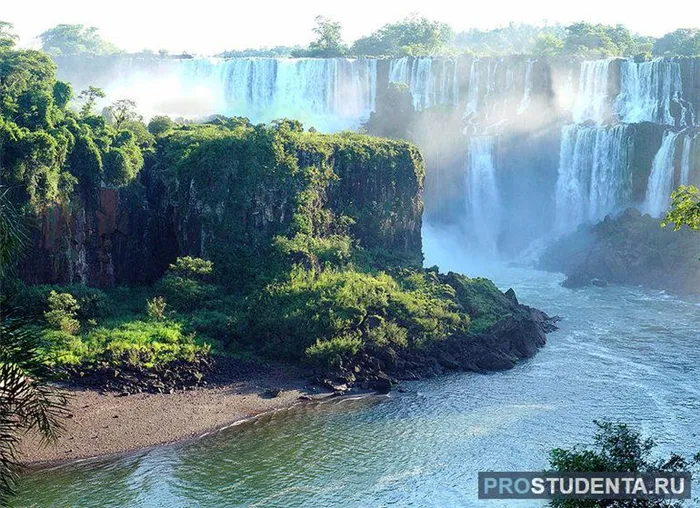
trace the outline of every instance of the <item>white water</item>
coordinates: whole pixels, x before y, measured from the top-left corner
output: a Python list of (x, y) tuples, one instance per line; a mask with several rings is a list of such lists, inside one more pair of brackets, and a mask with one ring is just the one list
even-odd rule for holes
[(389, 82), (403, 83), (407, 85), (412, 95), (414, 108), (419, 111), (433, 106), (449, 104), (454, 105), (458, 103), (459, 99), (458, 77), (456, 60), (448, 59), (436, 60), (430, 57), (409, 58), (405, 57), (396, 60), (392, 60), (390, 64), (389, 77)]
[(579, 81), (579, 90), (573, 107), (572, 116), (575, 123), (580, 123), (591, 120), (601, 124), (609, 118), (609, 68), (611, 60), (582, 61), (580, 72)]
[(532, 74), (533, 66), (536, 60), (528, 60), (527, 65), (524, 81), (525, 83), (523, 97), (518, 110), (518, 114), (522, 114), (526, 112), (530, 106), (531, 101), (532, 83)]
[(598, 127), (575, 125), (568, 125), (563, 128), (562, 136), (558, 177), (556, 189), (556, 228), (559, 233), (574, 230), (579, 224), (600, 220), (630, 198), (630, 172), (627, 158), (628, 138), (626, 125), (618, 125), (614, 127)]
[(167, 61), (160, 64), (157, 70), (139, 71), (129, 67), (129, 63), (117, 70), (117, 78), (106, 87), (109, 98), (128, 97), (135, 99), (146, 117), (161, 114), (188, 117), (216, 113), (232, 116), (246, 116), (254, 122), (265, 122), (284, 117), (297, 119), (322, 131), (335, 131), (348, 128), (357, 128), (375, 108), (376, 95), (377, 61), (372, 59), (328, 59), (240, 58), (227, 60), (199, 59)]
[(674, 166), (674, 162), (676, 151), (676, 143), (679, 133), (675, 133), (671, 131), (667, 131), (664, 135), (661, 147), (655, 156), (648, 182), (646, 197), (643, 207), (644, 211), (648, 213), (653, 217), (661, 217), (666, 211), (670, 203), (670, 196), (673, 186), (674, 174), (675, 170)]
[(687, 135), (684, 137), (681, 160), (681, 168), (680, 185), (690, 185), (690, 181), (691, 173), (694, 151), (697, 145), (698, 136), (697, 134), (693, 136)]
[(497, 243), (501, 217), (501, 202), (497, 187), (497, 181), (494, 157), (495, 137), (491, 136), (474, 136), (469, 139), (469, 146), (466, 181), (467, 197), (467, 209), (466, 222), (467, 236), (475, 239), (482, 253), (492, 255), (498, 252)]
[(672, 102), (678, 104), (683, 92), (681, 77), (680, 66), (677, 62), (661, 59), (639, 63), (629, 60), (621, 61), (621, 88), (616, 107), (621, 122), (634, 123), (646, 121), (669, 125), (677, 123), (671, 113)]

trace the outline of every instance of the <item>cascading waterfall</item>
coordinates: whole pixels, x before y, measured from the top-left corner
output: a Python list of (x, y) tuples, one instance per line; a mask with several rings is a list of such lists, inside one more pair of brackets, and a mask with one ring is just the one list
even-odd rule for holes
[[(621, 61), (621, 82), (620, 93), (617, 99), (616, 110), (621, 122), (632, 123), (648, 121), (668, 125), (686, 126), (693, 123), (692, 112), (686, 111), (686, 105), (681, 101), (683, 92), (680, 66), (678, 62), (661, 59), (639, 63), (629, 60)], [(672, 105), (678, 106), (678, 123), (672, 113)]]
[(601, 127), (574, 125), (566, 125), (563, 130), (560, 152), (559, 173), (556, 188), (556, 227), (558, 232), (572, 231), (580, 224), (601, 219), (629, 200), (631, 192), (630, 174), (628, 160), (628, 126)]
[(575, 123), (580, 123), (591, 120), (597, 123), (603, 123), (609, 118), (609, 68), (612, 60), (596, 60), (594, 61), (585, 61), (581, 63), (578, 91), (572, 112), (572, 116)]
[[(232, 116), (246, 116), (254, 122), (267, 122), (282, 117), (293, 118), (324, 131), (332, 131), (358, 127), (375, 108), (377, 83), (377, 59), (258, 58), (212, 59), (198, 58), (167, 61), (149, 76), (131, 72), (122, 80), (117, 79), (107, 91), (110, 96), (129, 96), (141, 103), (140, 96), (164, 97), (152, 111), (143, 111), (147, 116), (167, 113), (172, 115), (193, 116), (216, 113)], [(181, 106), (192, 102), (193, 97), (206, 97), (205, 112), (201, 108)]]
[(529, 109), (531, 102), (533, 86), (533, 70), (536, 60), (519, 60), (512, 62), (502, 58), (485, 58), (483, 59), (474, 59), (471, 64), (464, 115), (474, 125), (479, 122), (479, 132), (487, 132), (489, 128), (502, 122), (506, 122), (515, 115), (521, 115)]
[(496, 138), (492, 136), (474, 136), (469, 138), (466, 177), (467, 205), (467, 235), (474, 238), (479, 248), (489, 254), (494, 254), (498, 251), (497, 246), (498, 234), (500, 230), (501, 202), (498, 191), (495, 164), (495, 144)]
[(450, 59), (442, 59), (438, 61), (430, 57), (418, 57), (414, 58), (404, 57), (390, 62), (389, 82), (403, 83), (407, 85), (412, 95), (414, 108), (418, 111), (437, 105), (452, 104), (457, 104), (459, 100), (458, 73), (456, 60)]
[(675, 170), (674, 165), (676, 150), (676, 143), (680, 134), (668, 130), (664, 135), (661, 146), (654, 158), (652, 167), (648, 182), (645, 201), (643, 207), (644, 211), (648, 213), (653, 217), (660, 217), (665, 213), (670, 204), (670, 195), (672, 190)]
[[(443, 105), (464, 108), (462, 132), (470, 137), (468, 164), (460, 164), (463, 146), (454, 141), (458, 133), (434, 134), (436, 126), (420, 126), (421, 146), (430, 161), (428, 187), (437, 181), (454, 183), (455, 196), (466, 196), (469, 227), (482, 247), (493, 249), (498, 245), (511, 252), (551, 232), (553, 227), (559, 232), (570, 231), (582, 223), (600, 220), (607, 214), (636, 203), (657, 215), (664, 212), (673, 184), (700, 184), (700, 136), (696, 129), (686, 129), (673, 144), (667, 133), (652, 165), (651, 159), (665, 129), (691, 128), (696, 124), (693, 108), (700, 104), (695, 67), (681, 59), (660, 59), (642, 63), (621, 59), (574, 62), (548, 62), (520, 57), (459, 59), (435, 57), (408, 57), (384, 61), (374, 59), (202, 58), (183, 59), (115, 58), (96, 73), (77, 64), (74, 74), (58, 72), (62, 80), (82, 79), (75, 89), (94, 84), (106, 90), (109, 101), (125, 98), (134, 99), (145, 117), (161, 114), (186, 117), (198, 117), (217, 113), (229, 116), (245, 116), (255, 123), (290, 117), (324, 132), (358, 128), (376, 108), (377, 93), (391, 81), (407, 84), (417, 111)], [(445, 207), (427, 203), (446, 222), (464, 221), (454, 210), (465, 210), (457, 197)], [(680, 170), (677, 179), (671, 172), (674, 157)], [(573, 124), (562, 126), (560, 122), (570, 114)], [(653, 170), (649, 176), (640, 165)], [(505, 207), (500, 218), (498, 203)], [(644, 121), (657, 125), (633, 125)], [(638, 169), (631, 171), (632, 160)], [(518, 237), (509, 245), (509, 237)]]
[(523, 98), (518, 109), (518, 114), (523, 114), (529, 108), (531, 100), (532, 82), (532, 71), (535, 60), (528, 60), (527, 66), (525, 74), (525, 85), (524, 89)]
[(681, 166), (680, 185), (689, 185), (690, 181), (691, 168), (693, 151), (697, 136), (686, 135), (683, 141), (681, 161)]
[(479, 99), (479, 83), (480, 73), (478, 72), (479, 64), (479, 60), (474, 59), (471, 64), (468, 87), (467, 103), (465, 113), (465, 117), (473, 116), (478, 113)]

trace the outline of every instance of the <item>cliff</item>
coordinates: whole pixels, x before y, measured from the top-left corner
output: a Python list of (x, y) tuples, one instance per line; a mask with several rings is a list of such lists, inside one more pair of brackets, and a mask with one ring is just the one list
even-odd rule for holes
[(101, 187), (77, 190), (66, 204), (52, 206), (38, 215), (31, 256), (26, 257), (21, 267), (21, 276), (30, 283), (82, 283), (101, 287), (154, 282), (168, 267), (179, 255), (210, 256), (216, 264), (239, 270), (255, 267), (267, 253), (275, 236), (302, 233), (321, 236), (334, 234), (341, 223), (363, 248), (385, 248), (412, 266), (423, 263), (420, 238), (424, 168), (420, 154), (410, 144), (355, 135), (324, 136), (312, 133), (243, 125), (230, 129), (211, 126), (199, 129), (182, 129), (163, 136), (136, 181), (123, 188)]

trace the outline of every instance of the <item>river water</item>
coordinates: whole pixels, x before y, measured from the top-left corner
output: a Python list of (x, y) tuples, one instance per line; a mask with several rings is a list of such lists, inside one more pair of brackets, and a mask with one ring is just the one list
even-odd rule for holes
[(476, 476), (482, 470), (537, 470), (547, 466), (547, 450), (590, 440), (595, 418), (630, 422), (659, 441), (659, 453), (677, 452), (688, 456), (700, 450), (700, 303), (637, 288), (608, 287), (573, 290), (560, 287), (563, 276), (506, 264), (482, 264), (469, 261), (459, 244), (426, 228), (424, 238), (427, 265), (439, 264), (441, 269), (491, 277), (503, 290), (513, 286), (520, 301), (562, 317), (559, 330), (549, 335), (549, 344), (534, 357), (510, 371), (485, 375), (462, 373), (406, 384), (407, 393), (294, 408), (265, 416), (193, 442), (163, 447), (111, 460), (86, 462), (33, 473), (25, 477), (15, 506), (146, 507), (458, 507), (541, 506), (536, 502), (476, 501)]

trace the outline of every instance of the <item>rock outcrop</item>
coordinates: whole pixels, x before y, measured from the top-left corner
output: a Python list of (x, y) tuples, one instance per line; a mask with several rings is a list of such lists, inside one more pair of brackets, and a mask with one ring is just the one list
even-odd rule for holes
[(643, 214), (631, 207), (615, 218), (609, 216), (595, 226), (583, 226), (576, 232), (566, 236), (550, 246), (541, 258), (540, 265), (544, 269), (563, 272), (567, 277), (563, 284), (568, 287), (615, 284), (642, 286), (684, 295), (700, 293), (700, 234), (686, 229), (674, 232), (671, 227), (661, 228), (659, 220)]

